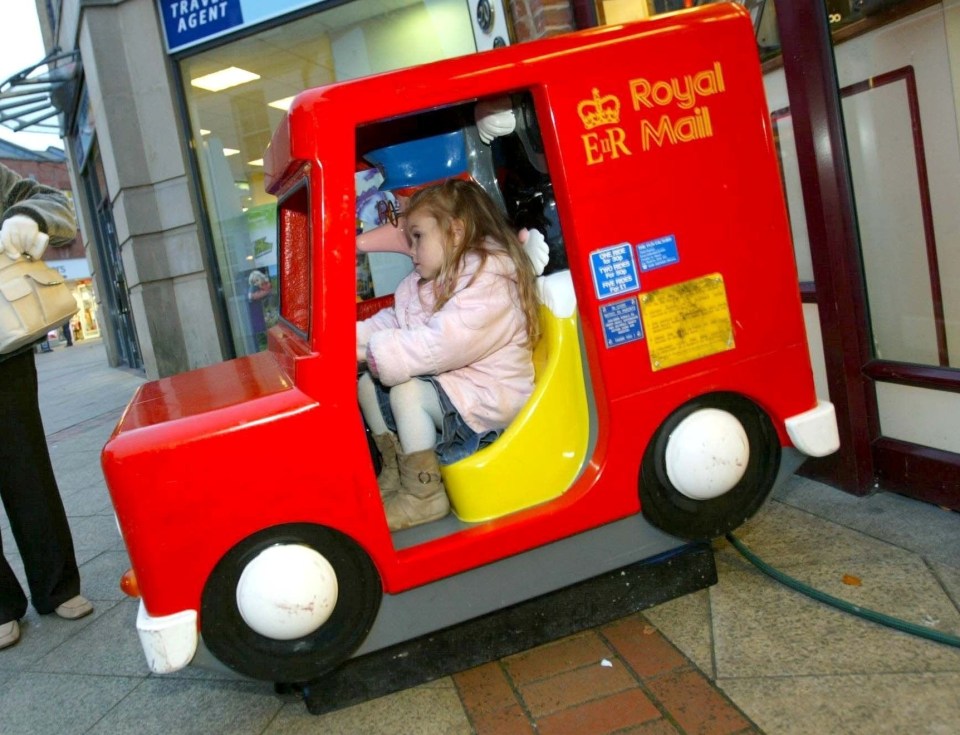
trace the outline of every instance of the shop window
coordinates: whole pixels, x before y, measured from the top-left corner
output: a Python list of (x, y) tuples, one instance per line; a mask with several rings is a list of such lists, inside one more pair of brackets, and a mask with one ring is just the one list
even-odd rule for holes
[[(661, 14), (707, 4), (720, 0), (596, 0), (597, 16), (601, 23), (619, 23), (639, 20)], [(780, 44), (774, 0), (732, 0), (747, 9), (753, 21), (760, 56), (763, 61), (778, 59), (780, 53)], [(838, 33), (865, 17), (888, 9), (903, 2), (903, 0), (825, 0), (824, 7), (832, 33)]]
[(234, 354), (245, 355), (266, 347), (262, 332), (282, 317), (276, 294), (266, 300), (262, 322), (250, 299), (251, 278), (278, 287), (276, 200), (263, 189), (263, 153), (294, 96), (305, 89), (476, 51), (468, 5), (461, 0), (390, 0), (383, 2), (349, 2), (179, 60), (187, 110), (220, 287), (232, 336)]

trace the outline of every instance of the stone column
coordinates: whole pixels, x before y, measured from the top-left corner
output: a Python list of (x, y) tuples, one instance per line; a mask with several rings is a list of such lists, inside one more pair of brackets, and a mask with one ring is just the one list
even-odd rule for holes
[[(157, 378), (224, 360), (217, 324), (213, 288), (208, 276), (195, 197), (188, 171), (188, 139), (180, 121), (170, 64), (165, 53), (157, 12), (153, 0), (131, 0), (82, 6), (73, 18), (101, 154), (131, 308), (147, 376)], [(93, 237), (92, 229), (86, 227), (86, 240)], [(111, 288), (113, 284), (99, 283), (100, 288)]]

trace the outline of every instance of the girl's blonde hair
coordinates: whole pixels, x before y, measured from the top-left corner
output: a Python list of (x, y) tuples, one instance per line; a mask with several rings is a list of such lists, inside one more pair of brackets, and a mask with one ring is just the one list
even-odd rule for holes
[[(420, 209), (436, 219), (443, 235), (444, 243), (443, 262), (434, 283), (437, 311), (454, 295), (459, 275), (462, 271), (467, 253), (474, 252), (481, 258), (481, 270), (488, 257), (497, 253), (499, 245), (515, 264), (519, 302), (526, 321), (527, 343), (532, 349), (540, 339), (539, 304), (536, 287), (536, 274), (514, 231), (504, 215), (480, 185), (474, 182), (460, 179), (451, 179), (442, 183), (426, 187), (416, 192), (409, 201), (403, 214), (408, 217)], [(455, 220), (463, 224), (463, 237), (458, 240), (454, 230)]]

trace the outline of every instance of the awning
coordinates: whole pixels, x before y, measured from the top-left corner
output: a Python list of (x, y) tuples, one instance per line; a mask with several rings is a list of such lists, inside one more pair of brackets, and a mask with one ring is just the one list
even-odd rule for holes
[(68, 113), (73, 102), (82, 67), (78, 50), (64, 52), (56, 48), (42, 60), (10, 77), (0, 85), (0, 123), (16, 132), (25, 131), (45, 133), (65, 134), (57, 117), (60, 113)]

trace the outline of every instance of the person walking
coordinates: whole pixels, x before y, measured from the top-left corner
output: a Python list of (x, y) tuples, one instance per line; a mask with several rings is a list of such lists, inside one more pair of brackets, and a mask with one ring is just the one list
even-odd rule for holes
[[(51, 463), (39, 408), (37, 377), (32, 344), (0, 356), (0, 495), (24, 566), (32, 605), (39, 614), (54, 614), (73, 621), (93, 612), (92, 604), (80, 594), (80, 580), (71, 533)], [(0, 163), (0, 247), (11, 259), (26, 256), (40, 258), (49, 240), (55, 245), (67, 245), (76, 235), (76, 219), (69, 202), (61, 192), (25, 179)], [(20, 638), (19, 620), (26, 614), (27, 598), (4, 554), (0, 538), (0, 650), (16, 644)]]

